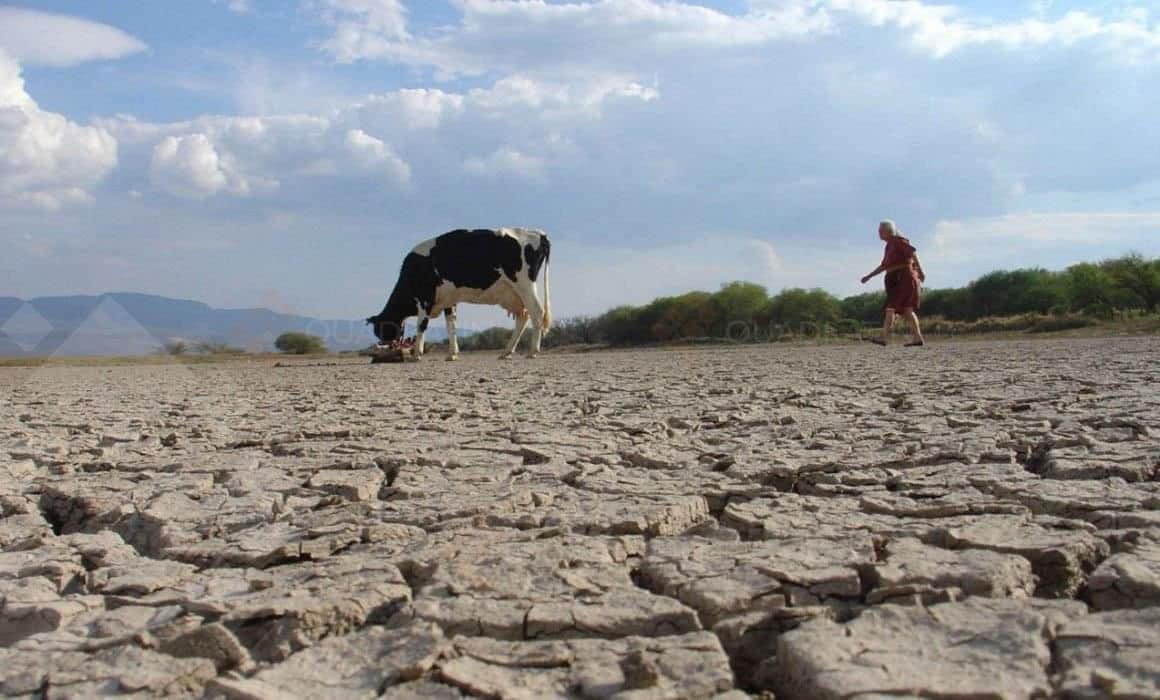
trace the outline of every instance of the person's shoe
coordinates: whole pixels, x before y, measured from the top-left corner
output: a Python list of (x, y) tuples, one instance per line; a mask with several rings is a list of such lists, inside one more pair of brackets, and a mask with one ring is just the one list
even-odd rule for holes
[(926, 345), (924, 340), (915, 340), (917, 341), (912, 341), (905, 344), (905, 347), (918, 347)]
[(887, 342), (884, 340), (876, 338), (867, 338), (868, 342), (881, 346), (886, 346)]

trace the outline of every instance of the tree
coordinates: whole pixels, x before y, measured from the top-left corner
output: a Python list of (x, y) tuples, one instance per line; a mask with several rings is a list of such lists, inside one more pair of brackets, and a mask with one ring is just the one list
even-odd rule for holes
[(1019, 270), (991, 272), (977, 279), (968, 286), (970, 307), (966, 316), (972, 318), (991, 316), (1004, 316), (1032, 312), (1044, 313), (1066, 301), (1066, 295), (1056, 276), (1043, 269), (1017, 269)]
[(612, 345), (629, 345), (642, 342), (645, 335), (639, 331), (641, 313), (639, 308), (630, 306), (621, 306), (612, 309), (601, 316), (600, 320), (605, 329), (606, 336)]
[(175, 356), (181, 356), (186, 354), (188, 350), (188, 345), (183, 341), (178, 340), (165, 343), (162, 351), (167, 354)]
[[(953, 288), (949, 289), (935, 289), (923, 291), (921, 303), (923, 316), (938, 316), (951, 320), (964, 320), (970, 317), (971, 297), (969, 290), (965, 288)], [(878, 298), (877, 310), (879, 320), (882, 315), (882, 308), (885, 302), (884, 294)]]
[(719, 312), (718, 322), (726, 326), (738, 322), (752, 322), (758, 319), (760, 312), (767, 304), (769, 300), (766, 288), (754, 283), (739, 281), (735, 281), (722, 285), (720, 290), (713, 295), (713, 301)]
[[(764, 286), (737, 280), (723, 285), (716, 293), (693, 291), (678, 296), (660, 297), (642, 306), (618, 306), (595, 318), (583, 318), (561, 321), (547, 341), (554, 345), (597, 342), (628, 346), (710, 336), (734, 339), (760, 339), (765, 328), (808, 334), (821, 330), (825, 324), (839, 324), (843, 329), (863, 323), (879, 324), (882, 320), (885, 293), (875, 291), (839, 299), (820, 289), (785, 289), (770, 299)], [(1117, 259), (1076, 265), (1060, 273), (1036, 268), (993, 271), (960, 288), (928, 290), (923, 293), (922, 314), (971, 323), (987, 316), (1012, 316), (1028, 314), (1064, 314), (1070, 311), (1084, 311), (1086, 315), (1110, 316), (1116, 309), (1146, 309), (1154, 312), (1160, 305), (1160, 261), (1133, 254)], [(1037, 328), (1072, 327), (1085, 319), (1039, 319)]]
[(462, 351), (473, 351), (496, 350), (505, 348), (510, 339), (512, 329), (498, 326), (494, 326), (469, 336), (458, 339), (458, 345)]
[(1160, 303), (1160, 259), (1149, 261), (1136, 252), (1121, 258), (1105, 261), (1100, 265), (1118, 287), (1134, 296), (1136, 303), (1149, 312), (1155, 311)]
[(289, 354), (319, 354), (327, 352), (324, 342), (320, 337), (300, 332), (287, 332), (280, 335), (275, 341), (275, 346), (279, 351)]
[(1043, 270), (1022, 270), (1016, 279), (1019, 284), (1012, 301), (1015, 306), (1008, 313), (1025, 313), (1032, 312), (1045, 314), (1053, 309), (1066, 305), (1067, 299), (1066, 291), (1059, 275)]
[(245, 354), (246, 350), (244, 348), (232, 346), (227, 343), (218, 341), (205, 341), (197, 344), (196, 349), (199, 353), (210, 355), (222, 355)]
[(768, 306), (769, 320), (773, 323), (779, 324), (792, 332), (801, 332), (808, 333), (810, 326), (834, 323), (842, 317), (842, 306), (839, 300), (823, 290), (793, 288), (784, 290), (771, 300)]
[(884, 304), (886, 299), (884, 292), (878, 291), (847, 297), (840, 302), (841, 313), (844, 318), (851, 319), (864, 323), (871, 323), (878, 324), (882, 322)]
[(1112, 303), (1112, 290), (1113, 282), (1110, 275), (1097, 265), (1090, 263), (1080, 263), (1066, 269), (1066, 286), (1071, 309), (1081, 311), (1089, 311), (1101, 313), (1110, 308)]

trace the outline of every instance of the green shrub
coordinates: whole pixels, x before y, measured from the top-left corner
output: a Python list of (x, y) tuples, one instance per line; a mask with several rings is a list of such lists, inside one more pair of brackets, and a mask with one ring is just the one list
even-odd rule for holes
[(199, 342), (196, 348), (198, 353), (210, 355), (230, 355), (245, 354), (246, 350), (240, 347), (232, 346), (227, 343), (214, 341)]
[(280, 335), (275, 341), (275, 346), (279, 351), (289, 354), (319, 354), (328, 352), (322, 339), (316, 336), (300, 332), (288, 332)]
[[(466, 337), (459, 338), (458, 345), (461, 351), (472, 351), (497, 350), (505, 348), (513, 329), (502, 327), (491, 327), (482, 331)], [(526, 343), (529, 335), (526, 331), (521, 341)]]
[(166, 343), (162, 349), (162, 352), (173, 356), (183, 356), (188, 352), (189, 348), (187, 344), (183, 341), (172, 341)]
[(1039, 333), (1063, 331), (1092, 326), (1098, 324), (1093, 318), (1076, 315), (1063, 315), (1061, 316), (1050, 316), (1039, 319), (1028, 331), (1032, 333)]
[(1096, 302), (1083, 307), (1083, 315), (1093, 318), (1104, 320), (1112, 320), (1114, 313), (1113, 307), (1103, 302)]

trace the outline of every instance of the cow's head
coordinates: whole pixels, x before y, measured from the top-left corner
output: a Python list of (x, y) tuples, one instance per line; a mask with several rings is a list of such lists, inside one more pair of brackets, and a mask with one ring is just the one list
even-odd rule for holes
[(375, 335), (383, 345), (390, 344), (398, 341), (402, 339), (404, 330), (403, 322), (403, 318), (399, 318), (395, 319), (384, 314), (381, 314), (366, 318), (367, 323), (372, 325), (372, 329)]

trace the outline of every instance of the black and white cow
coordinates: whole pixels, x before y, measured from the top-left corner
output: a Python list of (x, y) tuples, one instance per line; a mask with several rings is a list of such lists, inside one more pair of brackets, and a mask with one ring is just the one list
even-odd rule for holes
[[(547, 269), (550, 253), (549, 239), (541, 229), (500, 228), (450, 231), (420, 243), (404, 258), (398, 279), (382, 311), (367, 319), (382, 347), (402, 339), (405, 318), (417, 316), (417, 333), (412, 352), (417, 358), (424, 353), (424, 337), (429, 320), (441, 312), (445, 314), (449, 343), (448, 360), (458, 359), (455, 305), (462, 303), (497, 305), (505, 309), (515, 320), (515, 327), (501, 359), (510, 359), (529, 322), (533, 324), (533, 335), (528, 357), (535, 357), (540, 350), (541, 340), (551, 323), (549, 286)], [(537, 293), (537, 281), (542, 269), (544, 276), (544, 300), (542, 305)]]

